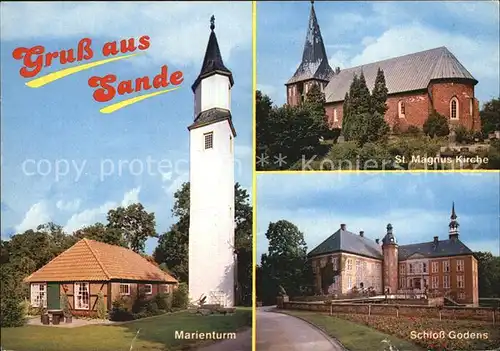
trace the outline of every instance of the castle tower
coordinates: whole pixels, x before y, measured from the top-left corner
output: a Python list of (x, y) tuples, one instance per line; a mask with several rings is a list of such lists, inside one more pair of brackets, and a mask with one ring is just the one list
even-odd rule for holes
[(449, 238), (450, 240), (454, 240), (458, 239), (459, 235), (459, 224), (457, 220), (457, 216), (455, 212), (454, 203), (454, 201), (452, 205), (452, 210), (450, 218), (449, 229)]
[(327, 55), (314, 8), (314, 1), (311, 1), (311, 6), (308, 29), (301, 62), (295, 73), (289, 81), (285, 84), (287, 88), (287, 105), (296, 106), (304, 101), (307, 93), (313, 84), (318, 84), (322, 92), (334, 73), (328, 62)]
[(234, 306), (235, 267), (234, 234), (234, 205), (235, 201), (234, 186), (234, 153), (233, 140), (236, 135), (230, 110), (231, 90), (234, 83), (232, 73), (224, 65), (215, 33), (215, 19), (212, 15), (210, 28), (211, 30), (202, 67), (199, 75), (192, 86), (194, 94), (194, 121), (188, 128), (190, 136), (190, 214), (189, 237), (189, 297), (195, 302), (206, 295), (206, 303)]
[(383, 273), (382, 271), (384, 294), (388, 289), (391, 294), (397, 293), (398, 288), (398, 247), (397, 242), (392, 232), (393, 228), (391, 224), (387, 224), (387, 232), (382, 240), (383, 262)]

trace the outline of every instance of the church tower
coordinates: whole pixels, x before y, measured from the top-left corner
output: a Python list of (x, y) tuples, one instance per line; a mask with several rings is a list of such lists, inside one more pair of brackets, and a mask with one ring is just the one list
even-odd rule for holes
[(301, 62), (293, 77), (286, 83), (287, 95), (287, 105), (296, 106), (302, 103), (305, 99), (307, 93), (314, 83), (319, 85), (322, 92), (334, 74), (333, 69), (329, 66), (327, 55), (314, 8), (314, 1), (311, 1), (311, 6), (308, 29)]
[(229, 307), (234, 305), (235, 271), (235, 260), (234, 237), (235, 232), (234, 215), (235, 196), (234, 191), (234, 153), (233, 140), (236, 135), (230, 110), (231, 100), (231, 89), (234, 83), (231, 71), (224, 65), (215, 33), (215, 19), (212, 15), (208, 44), (200, 73), (192, 86), (194, 94), (194, 121), (188, 128), (190, 136), (190, 214), (189, 237), (189, 297), (194, 303), (205, 295), (207, 304), (221, 304)]
[(387, 291), (392, 294), (396, 293), (398, 289), (398, 247), (396, 239), (392, 233), (393, 228), (391, 224), (387, 224), (387, 232), (382, 240), (383, 262), (383, 273), (382, 271), (384, 293)]
[(459, 235), (459, 224), (457, 220), (457, 216), (455, 212), (454, 203), (453, 201), (452, 206), (452, 210), (450, 218), (449, 229), (449, 238), (450, 240), (454, 240), (458, 239)]

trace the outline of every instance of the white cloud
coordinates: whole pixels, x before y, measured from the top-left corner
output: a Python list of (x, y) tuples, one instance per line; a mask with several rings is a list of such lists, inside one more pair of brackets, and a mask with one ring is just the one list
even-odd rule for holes
[(170, 185), (166, 185), (162, 186), (162, 187), (164, 191), (167, 195), (171, 195), (176, 192), (175, 191), (179, 190), (182, 184), (189, 181), (189, 174), (185, 173), (178, 176), (172, 181)]
[(51, 221), (51, 215), (52, 215), (50, 207), (47, 202), (43, 201), (33, 204), (25, 215), (23, 219), (20, 224), (15, 227), (16, 232), (21, 233), (27, 230), (32, 229), (36, 229), (37, 226), (41, 224), (46, 223)]
[[(100, 37), (122, 39), (147, 35), (151, 36), (151, 47), (147, 51), (148, 57), (159, 63), (170, 62), (180, 64), (198, 63), (203, 57), (209, 34), (209, 19), (213, 13), (216, 18), (216, 30), (222, 55), (228, 61), (232, 50), (244, 47), (250, 49), (251, 39), (251, 4), (244, 2), (199, 3), (193, 2), (110, 2), (69, 3), (31, 2), (29, 3), (2, 3), (1, 20), (2, 40), (69, 38), (75, 40), (75, 47), (78, 40), (84, 37), (96, 38)], [(131, 60), (135, 62), (142, 60)]]
[(119, 206), (123, 207), (139, 202), (140, 186), (125, 193), (121, 202), (117, 202), (109, 201), (97, 207), (81, 211), (72, 215), (64, 227), (65, 232), (71, 233), (83, 227), (87, 226), (104, 219), (108, 211)]
[(81, 199), (77, 198), (76, 200), (70, 201), (58, 200), (56, 203), (57, 210), (58, 209), (64, 211), (74, 212), (78, 210), (80, 206), (81, 202)]

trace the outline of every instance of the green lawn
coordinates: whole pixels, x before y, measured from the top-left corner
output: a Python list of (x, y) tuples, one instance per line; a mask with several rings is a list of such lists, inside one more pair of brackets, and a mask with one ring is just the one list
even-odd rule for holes
[[(39, 326), (27, 326), (16, 328), (1, 328), (1, 345), (4, 350), (25, 351), (65, 351), (69, 350), (80, 351), (129, 351), (133, 341), (133, 350), (163, 351), (180, 350), (185, 350), (203, 341), (195, 340), (183, 340), (175, 339), (175, 331), (194, 332), (234, 332), (247, 326), (251, 326), (251, 309), (242, 308), (232, 315), (216, 315), (202, 316), (184, 312), (163, 315), (118, 325), (99, 325), (70, 328)], [(134, 342), (134, 338), (139, 330), (139, 334)]]
[(349, 321), (324, 314), (320, 314), (316, 312), (300, 311), (294, 311), (288, 310), (283, 312), (293, 316), (299, 317), (315, 325), (332, 337), (337, 338), (349, 351), (364, 351), (369, 350), (374, 351), (385, 350), (389, 349), (388, 344), (382, 343), (382, 340), (388, 340), (400, 351), (424, 351), (424, 349), (407, 341), (398, 338), (378, 331), (369, 327)]

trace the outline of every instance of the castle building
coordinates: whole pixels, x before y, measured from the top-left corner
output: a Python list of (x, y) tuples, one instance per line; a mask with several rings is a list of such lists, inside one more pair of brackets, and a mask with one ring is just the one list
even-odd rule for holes
[(345, 96), (349, 89), (354, 75), (360, 76), (363, 72), (369, 91), (373, 90), (378, 69), (383, 70), (388, 91), (387, 110), (384, 117), (389, 126), (405, 129), (410, 126), (422, 127), (431, 112), (435, 111), (443, 115), (448, 119), (450, 126), (462, 125), (470, 130), (480, 130), (479, 104), (475, 96), (475, 86), (478, 82), (471, 74), (445, 46), (349, 68), (333, 70), (329, 65), (324, 43), (313, 4), (311, 6), (309, 24), (301, 62), (295, 73), (286, 84), (288, 105), (296, 106), (302, 103), (312, 85), (318, 85), (325, 96), (325, 109), (330, 128), (342, 128), (343, 106)]
[[(432, 241), (406, 245), (399, 245), (394, 234), (392, 225), (388, 223), (386, 233), (381, 241), (367, 238), (363, 231), (357, 234), (348, 231), (345, 224), (308, 254), (313, 268), (315, 292), (322, 294), (347, 294), (354, 291), (372, 288), (378, 294), (388, 293), (393, 294), (432, 294), (436, 296), (446, 296), (461, 304), (477, 305), (479, 300), (478, 291), (478, 263), (472, 252), (459, 238), (459, 225), (453, 203), (449, 226), (448, 239), (441, 240), (435, 235)], [(325, 277), (332, 276), (325, 273), (329, 269), (333, 269), (333, 283)]]
[(234, 216), (235, 195), (234, 190), (234, 149), (233, 142), (236, 134), (231, 115), (231, 89), (234, 83), (231, 71), (224, 65), (215, 33), (215, 18), (211, 16), (211, 31), (204, 59), (200, 73), (192, 86), (194, 94), (194, 122), (188, 127), (190, 138), (190, 212), (189, 235), (189, 295), (191, 300), (195, 302), (205, 297), (208, 304), (219, 304), (230, 307), (235, 304), (235, 262), (234, 237), (235, 233)]

